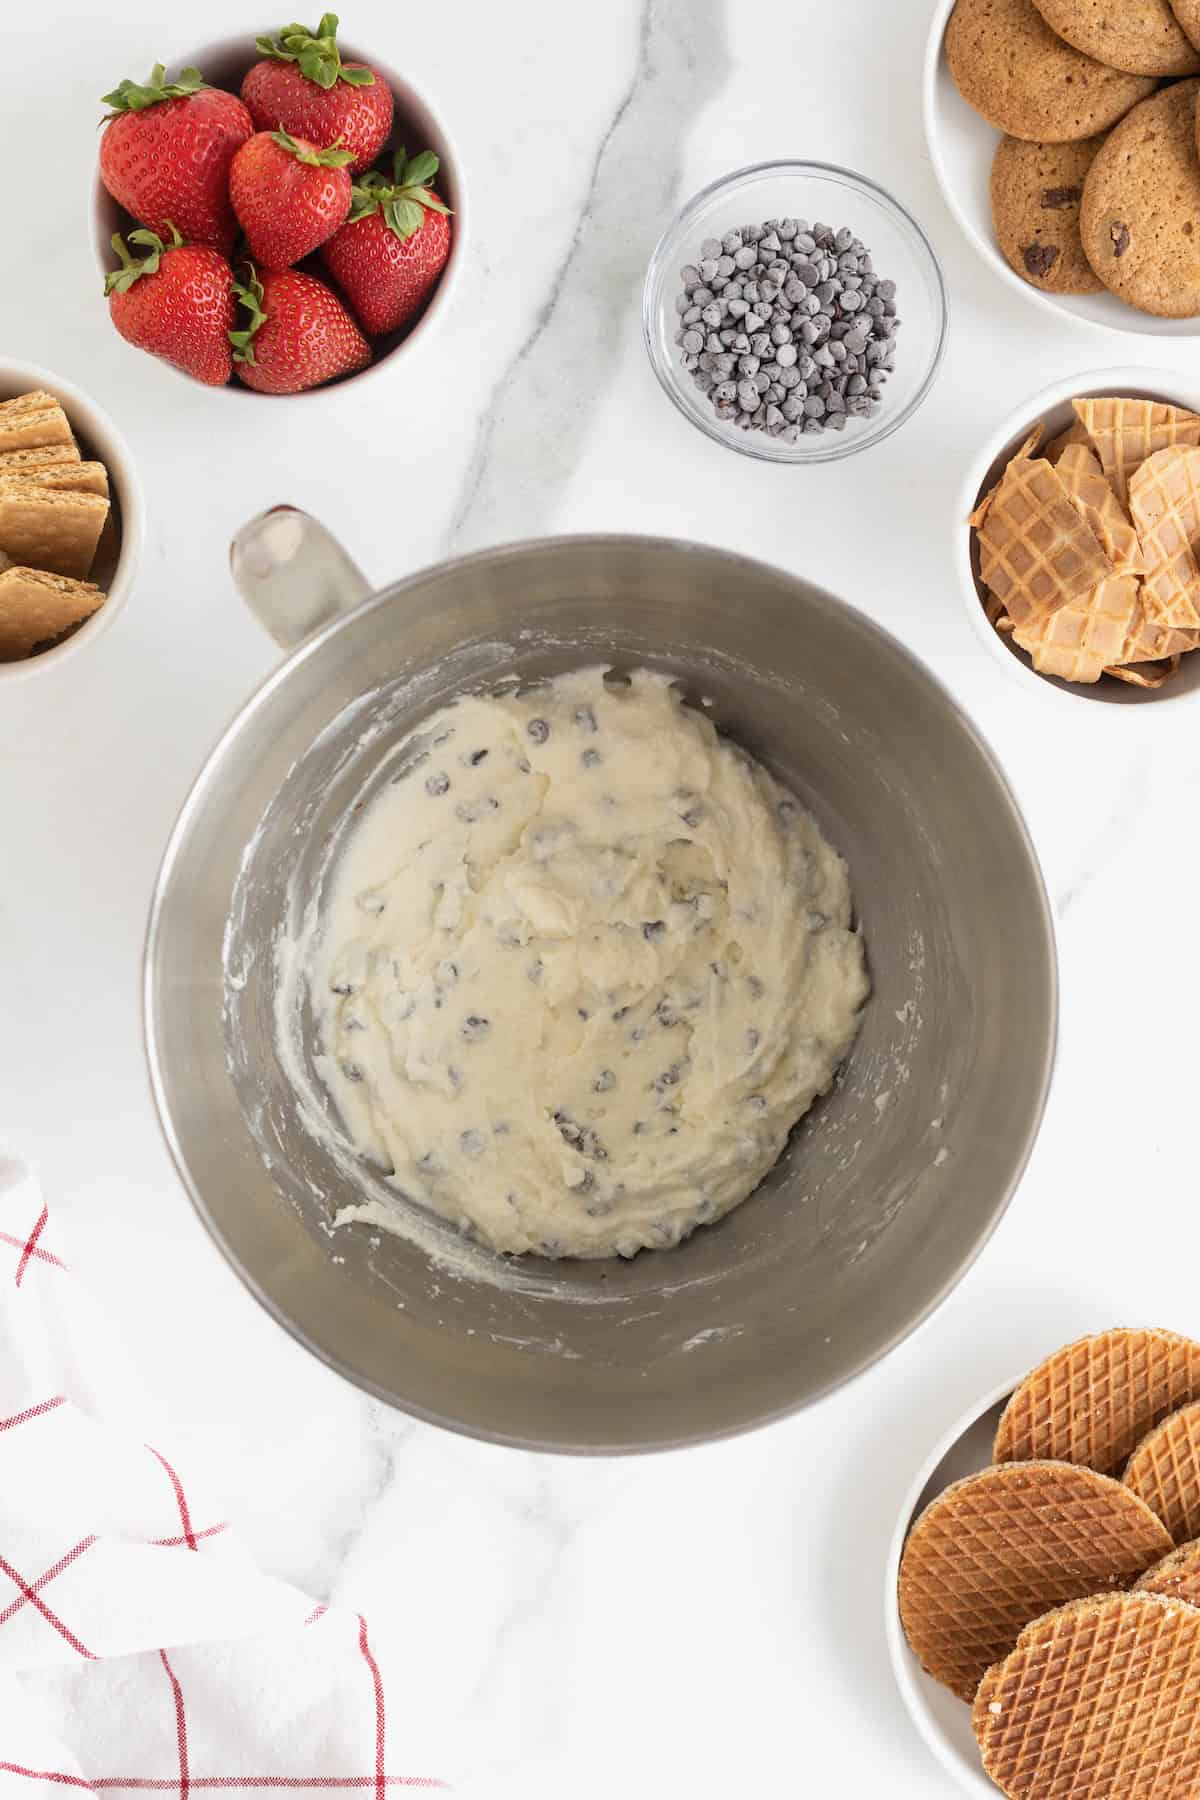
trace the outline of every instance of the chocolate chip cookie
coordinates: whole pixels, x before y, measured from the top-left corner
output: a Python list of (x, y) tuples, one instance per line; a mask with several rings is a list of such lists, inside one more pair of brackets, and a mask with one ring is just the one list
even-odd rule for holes
[(1106, 130), (1154, 90), (1154, 79), (1111, 69), (1058, 38), (1030, 0), (958, 0), (945, 31), (945, 51), (950, 72), (963, 98), (990, 123), (1012, 136), (1040, 143), (1057, 143), (1088, 138)]
[(1080, 219), (1082, 245), (1094, 271), (1114, 294), (1140, 310), (1160, 317), (1189, 317), (1200, 313), (1200, 156), (1197, 149), (1196, 108), (1200, 79), (1176, 82), (1140, 104), (1110, 132), (1085, 177)]
[(1054, 31), (1068, 43), (1112, 68), (1143, 75), (1182, 76), (1200, 72), (1200, 56), (1166, 0), (1138, 0), (1133, 4), (1113, 4), (1113, 0), (1035, 0), (1038, 10)]
[(1200, 49), (1200, 0), (1170, 0), (1173, 13), (1190, 41)]
[(997, 148), (991, 171), (991, 200), (994, 230), (999, 247), (1015, 272), (1034, 287), (1056, 294), (1081, 294), (1103, 290), (1103, 285), (1088, 263), (1080, 236), (1079, 217), (1084, 180), (1104, 140), (1102, 135), (1065, 144), (1036, 143), (1005, 136)]

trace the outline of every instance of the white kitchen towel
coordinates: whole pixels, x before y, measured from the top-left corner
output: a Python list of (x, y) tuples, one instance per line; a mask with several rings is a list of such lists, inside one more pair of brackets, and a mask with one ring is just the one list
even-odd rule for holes
[(190, 1795), (204, 1790), (350, 1791), (442, 1788), (432, 1775), (404, 1770), (388, 1713), (388, 1685), (362, 1616), (326, 1606), (258, 1570), (244, 1546), (162, 1447), (142, 1442), (136, 1415), (138, 1386), (94, 1303), (73, 1275), (59, 1235), (27, 1164), (0, 1149), (0, 1800), (28, 1800), (67, 1788)]

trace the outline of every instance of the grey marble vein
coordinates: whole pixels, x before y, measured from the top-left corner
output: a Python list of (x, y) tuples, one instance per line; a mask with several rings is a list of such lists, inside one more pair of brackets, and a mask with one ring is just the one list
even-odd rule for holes
[(530, 332), (499, 379), (485, 413), (446, 539), (446, 549), (457, 551), (540, 533), (569, 479), (602, 388), (626, 348), (640, 339), (639, 308), (642, 280), (655, 243), (679, 202), (682, 141), (706, 102), (724, 85), (729, 67), (724, 28), (724, 0), (643, 0), (635, 69), (599, 144), (574, 232)]

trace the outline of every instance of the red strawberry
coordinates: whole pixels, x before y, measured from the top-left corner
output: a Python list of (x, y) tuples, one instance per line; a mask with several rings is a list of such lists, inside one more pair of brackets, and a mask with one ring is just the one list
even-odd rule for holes
[(372, 337), (397, 330), (411, 322), (427, 301), (447, 261), (451, 240), (449, 210), (428, 185), (438, 171), (438, 157), (429, 150), (408, 161), (402, 148), (395, 154), (393, 183), (377, 170), (367, 174), (354, 187), (351, 217), (321, 249), (322, 261), (344, 290), (364, 330)]
[(394, 99), (384, 78), (365, 63), (342, 63), (336, 42), (338, 16), (327, 12), (314, 32), (296, 23), (283, 28), (278, 41), (262, 36), (255, 41), (263, 60), (253, 65), (242, 83), (241, 95), (258, 129), (282, 128), (323, 148), (339, 142), (352, 152), (351, 175), (367, 169), (381, 150), (391, 130)]
[(351, 207), (350, 151), (334, 148), (321, 150), (283, 131), (257, 133), (238, 149), (230, 171), (230, 195), (235, 213), (245, 233), (251, 258), (257, 263), (274, 271), (290, 267), (321, 245), (346, 219)]
[(296, 393), (362, 368), (371, 360), (371, 349), (336, 296), (318, 279), (294, 270), (257, 274), (251, 264), (247, 284), (235, 287), (236, 296), (250, 312), (248, 328), (229, 332), (237, 375), (246, 385), (260, 392), (275, 394)]
[(145, 86), (125, 80), (103, 99), (111, 107), (100, 148), (100, 177), (111, 196), (146, 227), (162, 235), (172, 220), (187, 240), (229, 250), (236, 234), (236, 222), (228, 197), (229, 170), (235, 151), (255, 130), (248, 110), (234, 95), (207, 87), (195, 67), (184, 69), (175, 83), (164, 84), (164, 66), (157, 63)]
[(223, 386), (233, 373), (229, 331), (237, 319), (233, 275), (227, 260), (210, 246), (186, 245), (172, 227), (170, 243), (144, 228), (131, 232), (129, 241), (147, 246), (147, 253), (140, 261), (132, 258), (118, 233), (111, 240), (122, 266), (106, 276), (105, 287), (111, 318), (119, 333), (132, 344), (166, 360), (203, 383)]

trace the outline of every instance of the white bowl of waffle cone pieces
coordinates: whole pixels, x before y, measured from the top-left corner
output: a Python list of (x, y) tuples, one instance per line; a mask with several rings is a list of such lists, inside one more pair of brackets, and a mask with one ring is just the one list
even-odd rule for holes
[[(968, 616), (980, 642), (1006, 676), (1061, 709), (1102, 708), (1143, 713), (1200, 690), (1200, 630), (1181, 631), (1179, 625), (1200, 621), (1200, 580), (1192, 591), (1168, 570), (1183, 568), (1170, 553), (1172, 496), (1194, 476), (1200, 484), (1200, 376), (1129, 365), (1068, 376), (1025, 400), (990, 434), (964, 475), (956, 500), (952, 527), (954, 563)], [(1190, 547), (1182, 556), (1200, 569), (1200, 495)], [(1134, 403), (1119, 409), (1098, 404), (1115, 398)], [(1092, 422), (1090, 434), (1074, 402)], [(1040, 520), (1031, 540), (1028, 519)], [(1013, 612), (1027, 615), (1015, 626)]]
[[(984, 1395), (943, 1434), (920, 1466), (903, 1500), (884, 1575), (885, 1630), (894, 1676), (909, 1715), (931, 1752), (965, 1792), (985, 1798), (1002, 1791), (1023, 1800), (1070, 1793), (1087, 1800), (1161, 1791), (1156, 1783), (1182, 1768), (1200, 1792), (1200, 1726), (1187, 1726), (1164, 1748), (1157, 1709), (1166, 1689), (1184, 1694), (1187, 1716), (1200, 1715), (1200, 1343), (1167, 1329), (1135, 1327), (1106, 1330), (1072, 1342)], [(1105, 1686), (1094, 1668), (1113, 1639), (1129, 1683)]]
[(111, 420), (80, 388), (43, 367), (0, 359), (0, 686), (53, 671), (100, 637), (121, 610), (133, 586), (144, 535), (144, 507), (141, 486), (128, 448)]

